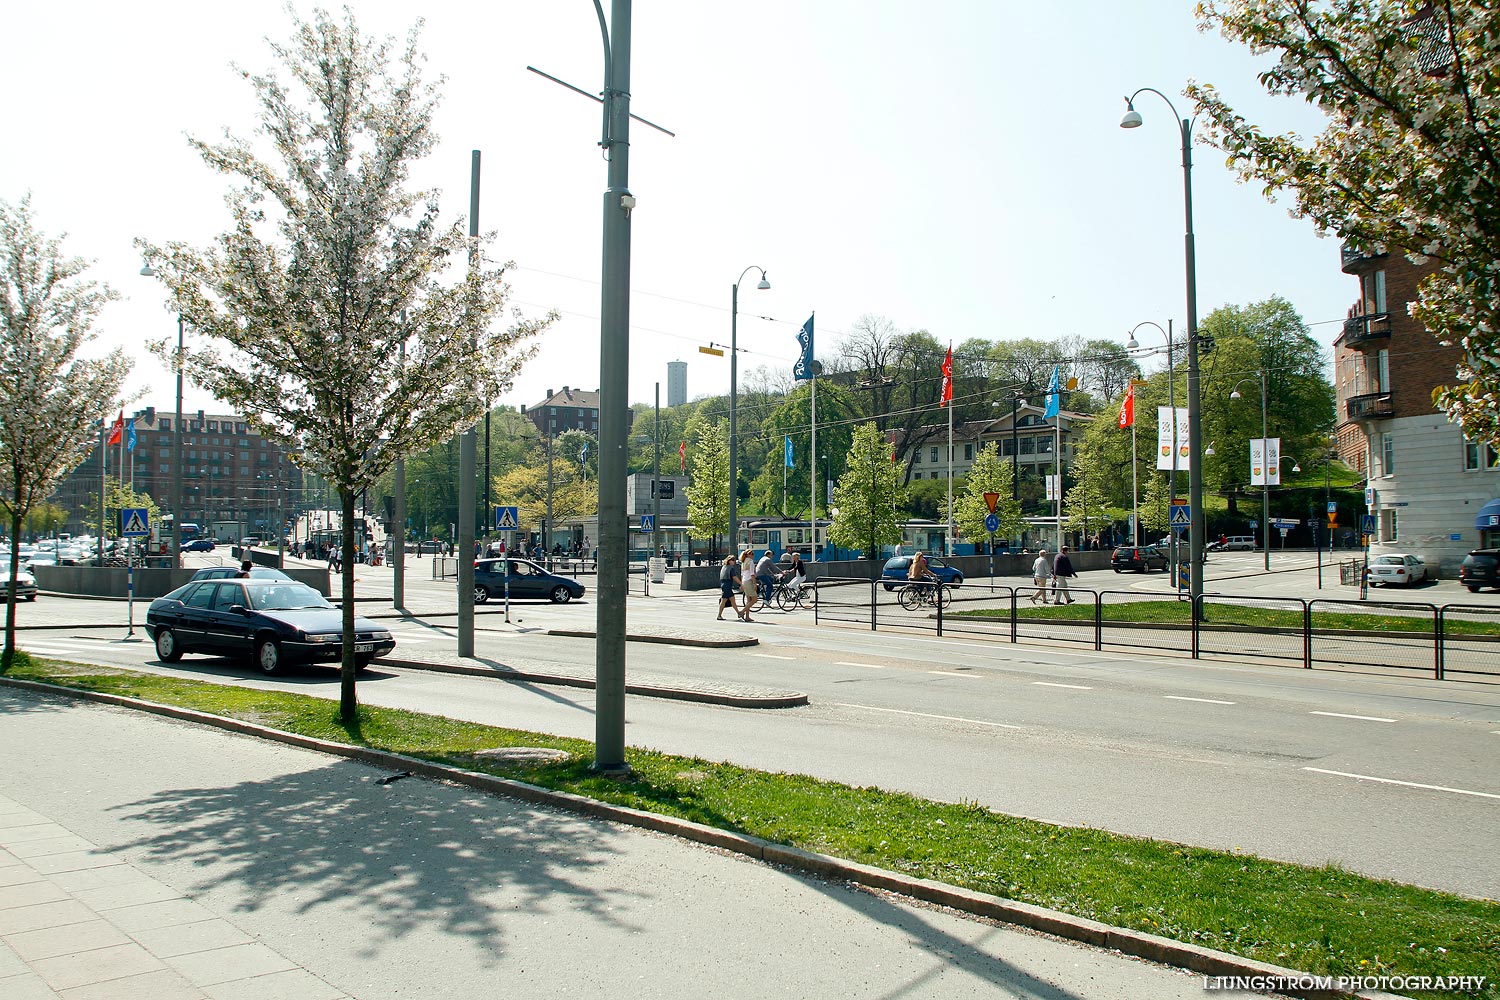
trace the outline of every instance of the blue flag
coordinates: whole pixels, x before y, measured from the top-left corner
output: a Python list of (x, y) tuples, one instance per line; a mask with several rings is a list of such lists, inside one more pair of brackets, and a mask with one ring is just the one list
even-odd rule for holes
[(786, 468), (795, 468), (794, 459), (794, 450), (792, 441), (789, 436), (785, 436), (784, 441), (784, 464)]
[(1058, 417), (1060, 410), (1061, 393), (1059, 371), (1058, 366), (1054, 366), (1054, 370), (1047, 393), (1044, 419), (1050, 419)]
[(807, 380), (815, 377), (814, 364), (814, 316), (810, 316), (797, 335), (798, 342), (801, 347), (801, 351), (793, 369), (794, 380)]
[(136, 445), (136, 436), (133, 417), (131, 420), (127, 421), (126, 428), (127, 450), (132, 452)]

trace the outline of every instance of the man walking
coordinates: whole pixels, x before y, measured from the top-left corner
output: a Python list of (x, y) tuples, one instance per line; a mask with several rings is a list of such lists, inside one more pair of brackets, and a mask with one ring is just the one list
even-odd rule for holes
[(1075, 603), (1069, 591), (1069, 578), (1076, 575), (1069, 556), (1069, 547), (1061, 546), (1059, 552), (1054, 561), (1052, 570), (1054, 603), (1059, 605)]
[(1030, 599), (1032, 603), (1048, 603), (1048, 583), (1053, 571), (1052, 563), (1047, 550), (1042, 548), (1032, 566), (1033, 582), (1036, 589)]

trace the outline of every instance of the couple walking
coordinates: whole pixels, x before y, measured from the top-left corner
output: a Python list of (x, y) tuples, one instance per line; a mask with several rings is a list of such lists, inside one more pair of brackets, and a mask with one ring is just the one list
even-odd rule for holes
[[(720, 571), (721, 598), (718, 609), (718, 619), (722, 621), (722, 614), (726, 607), (734, 611), (742, 621), (751, 622), (750, 613), (757, 603), (769, 602), (772, 588), (778, 576), (774, 568), (769, 548), (757, 563), (752, 549), (746, 549), (737, 560), (732, 553), (726, 557)], [(739, 604), (738, 595), (743, 595), (743, 606)]]
[(1029, 599), (1034, 603), (1049, 603), (1047, 596), (1049, 581), (1052, 587), (1053, 602), (1059, 605), (1075, 603), (1069, 590), (1069, 578), (1077, 575), (1071, 563), (1068, 546), (1062, 546), (1055, 558), (1051, 557), (1046, 549), (1041, 549), (1033, 565), (1033, 581), (1036, 589)]

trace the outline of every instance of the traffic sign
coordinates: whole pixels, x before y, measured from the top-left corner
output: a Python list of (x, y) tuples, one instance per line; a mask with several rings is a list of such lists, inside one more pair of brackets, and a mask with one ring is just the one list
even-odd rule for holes
[(518, 514), (518, 506), (496, 506), (496, 528), (501, 531), (512, 531), (517, 530), (519, 521)]
[[(1000, 495), (998, 492), (986, 492), (983, 495), (989, 511), (993, 515), (996, 511), (997, 502)], [(988, 528), (992, 532), (998, 529), (995, 528)]]
[(1337, 501), (1327, 501), (1327, 513), (1332, 514), (1336, 513), (1338, 506)]
[(985, 528), (988, 533), (993, 534), (997, 532), (999, 527), (999, 520), (998, 515), (992, 512), (986, 516), (984, 523)]
[(1297, 519), (1278, 519), (1272, 519), (1271, 524), (1274, 527), (1285, 530), (1298, 526), (1301, 522)]
[(1365, 496), (1365, 507), (1374, 507), (1376, 503), (1377, 495), (1375, 488), (1367, 486), (1364, 492)]
[(1253, 531), (1259, 528), (1259, 522), (1256, 520), (1251, 520), (1249, 523), (1249, 529)]
[(654, 515), (642, 515), (640, 520), (639, 531), (643, 533), (649, 533), (654, 531)]
[(120, 533), (122, 537), (141, 537), (150, 535), (149, 520), (149, 510), (145, 508), (125, 508), (120, 511), (121, 519), (121, 528)]
[(1361, 526), (1361, 530), (1363, 534), (1373, 534), (1376, 529), (1376, 520), (1374, 515), (1367, 514), (1362, 517)]
[(1176, 505), (1171, 508), (1171, 513), (1170, 524), (1173, 529), (1184, 530), (1191, 526), (1191, 507), (1184, 505)]

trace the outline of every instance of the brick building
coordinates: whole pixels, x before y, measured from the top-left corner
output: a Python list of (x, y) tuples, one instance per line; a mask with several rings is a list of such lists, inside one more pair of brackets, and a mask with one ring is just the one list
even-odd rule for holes
[[(1500, 457), (1492, 447), (1467, 442), (1460, 428), (1434, 407), (1431, 394), (1437, 387), (1454, 383), (1462, 352), (1440, 343), (1408, 313), (1419, 283), (1434, 267), (1412, 265), (1400, 254), (1365, 255), (1344, 247), (1341, 270), (1359, 280), (1359, 295), (1334, 346), (1338, 452), (1348, 466), (1365, 472), (1375, 496), (1376, 531), (1371, 541), (1372, 553), (1410, 552), (1423, 558), (1433, 570), (1452, 577), (1468, 549), (1500, 540), (1500, 532), (1482, 530), (1474, 523), (1481, 507), (1500, 494)], [(1343, 523), (1355, 529), (1352, 516)]]
[[(164, 511), (170, 512), (174, 468), (174, 435), (182, 432), (182, 521), (200, 524), (205, 533), (236, 540), (246, 534), (270, 534), (281, 519), (303, 506), (303, 475), (288, 459), (284, 449), (255, 432), (240, 415), (190, 412), (180, 421), (150, 406), (126, 416), (134, 421), (136, 448), (125, 452), (127, 482), (133, 478), (134, 489), (149, 494)], [(101, 483), (100, 448), (96, 446), (88, 458), (63, 481), (51, 500), (68, 510), (70, 530), (82, 530), (83, 519), (97, 501)], [(105, 466), (111, 478), (120, 477), (121, 447), (110, 447)]]
[[(554, 392), (550, 389), (542, 402), (533, 406), (522, 406), (521, 411), (543, 435), (554, 437), (568, 430), (580, 430), (595, 436), (599, 433), (599, 391), (589, 391), (563, 386), (561, 390)], [(626, 422), (633, 422), (634, 412), (626, 408)]]

